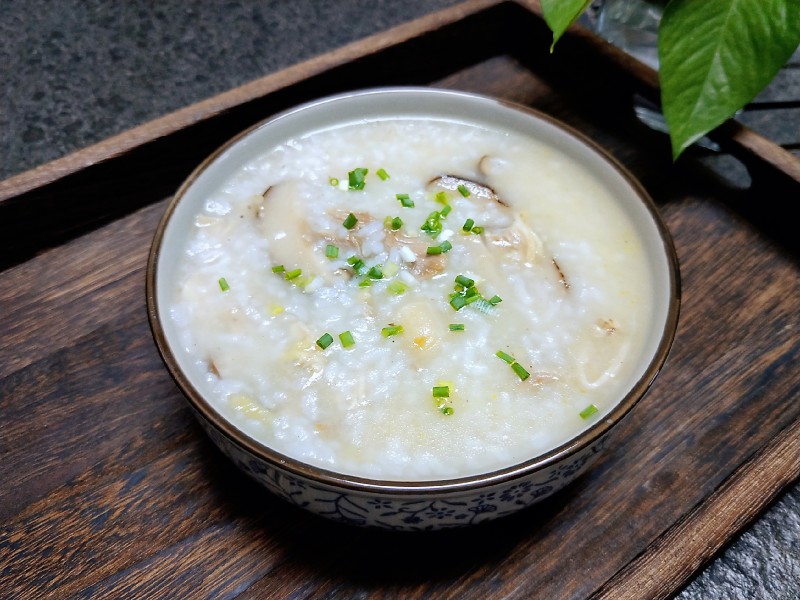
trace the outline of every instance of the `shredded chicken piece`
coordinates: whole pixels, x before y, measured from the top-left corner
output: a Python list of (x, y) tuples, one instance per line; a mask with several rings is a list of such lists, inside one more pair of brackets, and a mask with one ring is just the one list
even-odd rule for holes
[(430, 238), (419, 236), (413, 237), (403, 233), (399, 230), (395, 231), (387, 230), (386, 235), (386, 246), (391, 249), (398, 249), (407, 248), (415, 255), (415, 261), (407, 263), (407, 269), (414, 275), (423, 279), (429, 279), (444, 272), (447, 264), (446, 254), (432, 255), (427, 255), (427, 247), (431, 245)]
[[(354, 253), (362, 255), (362, 237), (358, 234), (361, 227), (374, 221), (374, 217), (370, 214), (365, 212), (355, 212), (354, 215), (358, 220), (353, 229), (348, 230), (343, 227), (337, 229), (339, 237), (326, 237), (326, 242), (334, 243), (344, 247)], [(344, 222), (350, 212), (338, 209), (329, 214), (336, 222)]]
[(216, 364), (213, 359), (212, 359), (209, 364), (208, 368), (209, 372), (217, 377), (220, 377), (220, 374)]
[(531, 383), (535, 385), (543, 385), (553, 383), (559, 381), (559, 377), (554, 374), (542, 371), (540, 372), (532, 372), (529, 378), (525, 383)]
[(617, 332), (617, 327), (613, 319), (602, 318), (597, 321), (596, 325), (599, 331), (603, 334), (611, 335)]
[(544, 253), (544, 245), (538, 235), (520, 218), (516, 217), (512, 225), (505, 228), (484, 233), (484, 239), (489, 243), (514, 253), (517, 259), (527, 262), (536, 262)]
[(588, 353), (594, 356), (610, 356), (609, 360), (604, 364), (591, 363), (586, 360), (581, 360), (579, 365), (578, 376), (580, 383), (587, 388), (598, 388), (615, 377), (622, 366), (624, 357), (629, 352), (630, 340), (620, 335), (619, 326), (612, 318), (599, 318), (590, 334), (594, 347), (601, 346), (605, 352), (596, 352)]
[(291, 325), (289, 333), (290, 337), (297, 340), (294, 346), (291, 356), (293, 364), (301, 369), (304, 373), (303, 377), (298, 383), (300, 389), (306, 389), (321, 377), (323, 373), (326, 361), (324, 354), (317, 351), (311, 330), (304, 324), (300, 322), (295, 322)]

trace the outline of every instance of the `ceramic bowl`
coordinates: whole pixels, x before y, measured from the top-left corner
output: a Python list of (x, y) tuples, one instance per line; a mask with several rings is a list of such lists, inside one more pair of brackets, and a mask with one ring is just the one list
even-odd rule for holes
[[(210, 438), (236, 466), (282, 499), (329, 519), (350, 524), (397, 530), (428, 530), (472, 525), (514, 513), (553, 495), (581, 475), (612, 441), (615, 428), (647, 392), (667, 358), (677, 326), (680, 300), (678, 264), (671, 238), (651, 199), (639, 183), (611, 156), (591, 140), (550, 117), (527, 108), (481, 95), (427, 88), (386, 88), (363, 90), (317, 100), (273, 116), (232, 139), (200, 164), (177, 191), (156, 231), (147, 267), (147, 301), (150, 326), (163, 361)], [(175, 277), (176, 261), (207, 190), (215, 188), (239, 167), (282, 140), (347, 121), (391, 118), (400, 115), (415, 117), (435, 116), (513, 130), (541, 139), (580, 161), (610, 189), (643, 235), (656, 286), (653, 323), (639, 376), (609, 412), (580, 434), (552, 450), (503, 469), (472, 476), (438, 481), (384, 481), (346, 475), (310, 465), (285, 455), (246, 435), (217, 412), (203, 395), (169, 317), (170, 283)]]

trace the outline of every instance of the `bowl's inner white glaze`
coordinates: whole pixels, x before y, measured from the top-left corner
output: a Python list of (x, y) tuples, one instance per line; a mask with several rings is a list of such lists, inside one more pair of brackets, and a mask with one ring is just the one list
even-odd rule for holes
[[(614, 413), (623, 397), (642, 394), (659, 365), (675, 296), (674, 268), (665, 234), (642, 190), (601, 152), (550, 120), (482, 97), (442, 90), (378, 90), (327, 100), (288, 112), (241, 136), (202, 166), (180, 191), (159, 244), (155, 291), (160, 323), (175, 361), (190, 386), (219, 414), (261, 444), (287, 456), (336, 472), (379, 480), (416, 481), (451, 479), (510, 467), (552, 450)], [(473, 279), (486, 300), (499, 295), (503, 302), (453, 308), (451, 294), (466, 295), (453, 281), (457, 274)], [(449, 180), (429, 181), (445, 173), (486, 184), (498, 197), (478, 198), (487, 190), (475, 186), (465, 198)], [(369, 168), (363, 191), (328, 183), (356, 168)], [(420, 223), (447, 204), (450, 208), (437, 237), (420, 230)], [(380, 280), (359, 273), (346, 259), (355, 256), (387, 272)], [(464, 233), (462, 225), (468, 217), (485, 226), (483, 234)], [(452, 248), (433, 258), (420, 248), (440, 246), (446, 239)], [(361, 218), (351, 231), (340, 226), (349, 211)], [(344, 348), (337, 336), (352, 331), (357, 344)], [(271, 268), (306, 271), (293, 281)], [(395, 194), (409, 193), (416, 206), (404, 208)], [(400, 217), (404, 223), (394, 233), (384, 217)], [(315, 342), (326, 333), (334, 339), (325, 349)], [(342, 253), (335, 259), (323, 255), (331, 244)], [(284, 235), (302, 238), (302, 244), (279, 242)], [(390, 335), (383, 328), (398, 325), (404, 330)], [(463, 331), (449, 331), (449, 324), (465, 325)], [(387, 170), (387, 180), (376, 176), (379, 168)]]

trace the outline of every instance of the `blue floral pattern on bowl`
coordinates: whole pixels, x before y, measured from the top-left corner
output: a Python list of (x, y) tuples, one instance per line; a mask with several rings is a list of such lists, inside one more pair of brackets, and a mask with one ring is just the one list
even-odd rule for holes
[(400, 531), (433, 530), (466, 526), (493, 520), (519, 511), (545, 499), (566, 486), (591, 466), (598, 454), (606, 446), (608, 435), (602, 437), (565, 461), (560, 461), (526, 476), (479, 489), (459, 492), (448, 495), (440, 492), (434, 497), (422, 490), (417, 494), (383, 492), (373, 493), (356, 490), (337, 489), (313, 481), (271, 464), (234, 443), (195, 411), (196, 416), (211, 439), (226, 456), (241, 470), (285, 501), (323, 517), (342, 523)]

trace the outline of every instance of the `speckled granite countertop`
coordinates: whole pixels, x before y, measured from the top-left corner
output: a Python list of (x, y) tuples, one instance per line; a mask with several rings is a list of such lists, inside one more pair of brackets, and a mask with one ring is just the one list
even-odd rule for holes
[[(427, 13), (456, 4), (459, 0), (351, 0), (331, 3), (310, 0), (212, 1), (179, 2), (175, 0), (116, 2), (105, 0), (3, 0), (0, 16), (0, 174), (1, 180), (184, 106)], [(681, 600), (710, 599), (800, 599), (800, 485), (794, 484), (763, 515), (678, 595)], [(800, 69), (795, 69), (798, 76), (784, 84), (800, 87)]]

